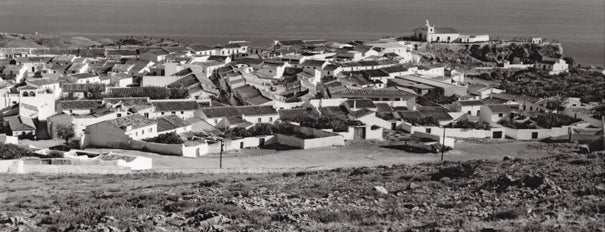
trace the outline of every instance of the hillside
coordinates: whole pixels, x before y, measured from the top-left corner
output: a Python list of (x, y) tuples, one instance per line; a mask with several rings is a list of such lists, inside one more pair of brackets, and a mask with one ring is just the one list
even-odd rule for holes
[(552, 157), (532, 160), (508, 159), (497, 161), (448, 162), (441, 164), (400, 165), (389, 167), (338, 169), (329, 171), (252, 175), (225, 174), (221, 175), (141, 174), (122, 176), (46, 176), (37, 175), (0, 176), (3, 211), (0, 215), (0, 230), (99, 231), (176, 231), (256, 231), (456, 231), (460, 229), (467, 231), (596, 231), (605, 228), (605, 184), (604, 155), (576, 155), (560, 149), (561, 145), (543, 145), (555, 153)]
[(84, 37), (74, 36), (66, 36), (43, 34), (0, 34), (0, 47), (10, 47), (14, 48), (17, 47), (38, 48), (42, 47), (65, 48), (82, 48), (101, 45), (101, 43)]

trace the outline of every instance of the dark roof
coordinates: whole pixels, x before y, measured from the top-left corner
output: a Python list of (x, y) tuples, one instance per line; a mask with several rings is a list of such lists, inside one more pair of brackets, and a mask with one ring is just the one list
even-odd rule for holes
[(133, 130), (134, 129), (143, 127), (155, 124), (158, 123), (154, 120), (148, 118), (138, 114), (134, 114), (126, 117), (122, 117), (107, 121), (103, 121), (109, 123), (117, 127), (124, 129), (129, 126), (131, 126)]
[(156, 111), (187, 111), (196, 110), (200, 107), (199, 106), (196, 101), (184, 100), (171, 100), (167, 101), (159, 101), (151, 102), (151, 103), (155, 108)]
[(326, 64), (326, 61), (322, 60), (317, 60), (307, 59), (300, 65), (303, 66), (318, 67), (322, 67), (325, 62)]
[(81, 74), (77, 74), (69, 75), (77, 79), (82, 79), (94, 77), (98, 77), (101, 76), (96, 74), (90, 73), (79, 73)]
[(213, 50), (215, 49), (206, 45), (200, 44), (195, 44), (197, 45), (192, 45), (188, 47), (195, 51), (204, 51)]
[(418, 107), (418, 111), (421, 112), (424, 117), (431, 117), (436, 119), (440, 121), (452, 120), (453, 118), (448, 114), (448, 110), (442, 107), (438, 106), (420, 106), (422, 107)]
[(455, 29), (451, 27), (435, 27), (435, 33), (442, 34), (454, 34), (459, 32)]
[(201, 108), (200, 110), (209, 118), (225, 117), (232, 116), (239, 116), (241, 115), (239, 111), (236, 107), (228, 106), (226, 107), (213, 107)]
[(242, 115), (247, 116), (271, 115), (278, 114), (276, 110), (271, 106), (228, 106), (224, 107), (212, 107), (202, 108), (201, 110), (208, 118), (227, 117), (232, 116), (241, 117)]
[(474, 106), (483, 105), (483, 102), (480, 100), (469, 100), (465, 101), (458, 101), (458, 104), (462, 106)]
[(102, 101), (100, 100), (69, 100), (65, 101), (60, 101), (57, 106), (57, 109), (60, 111), (64, 110), (83, 109), (93, 109), (98, 108), (102, 106)]
[(287, 109), (279, 110), (279, 116), (281, 120), (290, 121), (296, 121), (300, 118), (305, 116), (313, 118), (317, 118), (319, 117), (319, 113), (316, 108), (310, 107), (308, 108), (299, 108)]
[(286, 46), (301, 46), (305, 44), (304, 41), (300, 40), (282, 40), (278, 41), (281, 45)]
[(271, 115), (278, 114), (276, 110), (271, 106), (243, 106), (241, 107), (237, 107), (241, 114), (245, 116), (258, 115)]
[(105, 91), (106, 85), (104, 84), (96, 83), (82, 84), (64, 83), (63, 85), (62, 83), (62, 88), (63, 92), (88, 92), (96, 89), (100, 89), (103, 93)]
[(402, 90), (392, 89), (347, 89), (334, 94), (335, 95), (345, 97), (399, 97), (407, 99), (411, 98), (416, 96), (408, 92)]
[(6, 122), (7, 120), (9, 125), (11, 131), (25, 131), (36, 130), (36, 127), (32, 119), (25, 117), (17, 115), (16, 116), (6, 117), (5, 118)]
[(366, 99), (350, 99), (352, 100), (348, 100), (345, 102), (349, 107), (354, 108), (376, 108), (376, 106), (373, 101)]
[(509, 105), (502, 104), (494, 105), (491, 104), (486, 106), (493, 112), (491, 113), (509, 113), (513, 111), (513, 108)]
[(391, 106), (386, 103), (375, 103), (377, 110), (377, 112), (394, 112), (394, 110)]
[(400, 65), (394, 65), (396, 66), (384, 67), (386, 68), (381, 68), (381, 70), (387, 73), (393, 73), (404, 72), (408, 70), (408, 69)]
[(374, 69), (372, 70), (363, 70), (361, 71), (364, 76), (369, 78), (376, 77), (385, 77), (390, 75), (384, 71), (383, 71), (379, 69)]
[(363, 109), (359, 109), (361, 110), (355, 111), (350, 113), (350, 116), (354, 118), (359, 118), (364, 116), (369, 115), (374, 113), (375, 112), (365, 108)]
[(338, 118), (344, 119), (348, 118), (347, 117), (348, 112), (347, 112), (346, 108), (338, 106), (330, 106), (326, 107), (322, 107), (318, 109), (321, 113), (323, 115), (334, 116)]
[(178, 128), (182, 128), (187, 126), (191, 124), (186, 122), (186, 121), (175, 115), (169, 115), (171, 116), (162, 117), (155, 119), (157, 120), (158, 132), (168, 131), (170, 130), (174, 130)]

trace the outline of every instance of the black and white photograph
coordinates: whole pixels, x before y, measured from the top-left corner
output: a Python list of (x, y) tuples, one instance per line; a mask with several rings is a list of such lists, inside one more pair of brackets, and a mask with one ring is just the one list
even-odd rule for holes
[(542, 231), (605, 232), (605, 0), (0, 0), (0, 232), (204, 232), (251, 231), (510, 232)]

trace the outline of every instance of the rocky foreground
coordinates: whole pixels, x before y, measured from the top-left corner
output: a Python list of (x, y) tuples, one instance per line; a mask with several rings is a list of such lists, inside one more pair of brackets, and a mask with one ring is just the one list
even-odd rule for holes
[(0, 231), (428, 231), (605, 231), (605, 155), (556, 154), (548, 158), (532, 160), (521, 160), (507, 157), (502, 161), (472, 161), (457, 163), (409, 165), (369, 168), (247, 176), (239, 175), (201, 175), (137, 174), (125, 176), (6, 176), (0, 177), (0, 197), (2, 208), (0, 212)]

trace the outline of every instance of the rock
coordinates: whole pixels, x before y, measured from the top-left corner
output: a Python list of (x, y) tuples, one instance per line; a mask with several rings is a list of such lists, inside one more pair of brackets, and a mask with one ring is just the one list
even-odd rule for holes
[(374, 189), (378, 192), (382, 194), (388, 194), (388, 191), (382, 186), (375, 186)]
[(193, 215), (187, 221), (187, 225), (194, 226), (200, 228), (204, 228), (208, 229), (213, 227), (214, 225), (218, 225), (226, 223), (228, 223), (232, 220), (218, 213), (213, 211), (205, 212), (198, 212), (201, 210), (196, 210), (194, 211), (189, 213), (189, 215)]
[(417, 189), (421, 186), (415, 183), (410, 183), (409, 185), (408, 183), (407, 190), (412, 190)]
[(451, 179), (447, 177), (444, 177), (439, 180), (441, 183), (448, 183), (452, 180)]
[(504, 156), (503, 159), (503, 161), (510, 161), (514, 159), (514, 157), (510, 156), (506, 155), (508, 156)]

